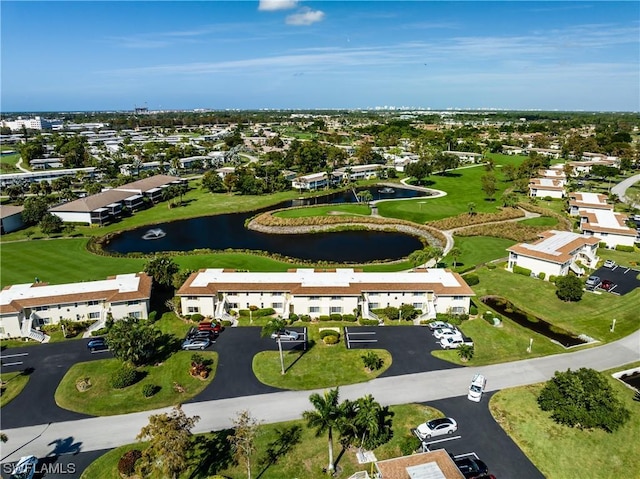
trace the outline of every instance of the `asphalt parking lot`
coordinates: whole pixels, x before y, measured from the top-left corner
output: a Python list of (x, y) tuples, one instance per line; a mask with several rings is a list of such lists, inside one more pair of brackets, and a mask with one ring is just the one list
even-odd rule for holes
[(609, 280), (614, 283), (614, 287), (609, 292), (614, 294), (623, 295), (629, 293), (640, 286), (640, 278), (639, 280), (640, 271), (634, 269), (623, 267), (617, 265), (612, 268), (601, 267), (591, 275), (600, 277), (603, 280)]

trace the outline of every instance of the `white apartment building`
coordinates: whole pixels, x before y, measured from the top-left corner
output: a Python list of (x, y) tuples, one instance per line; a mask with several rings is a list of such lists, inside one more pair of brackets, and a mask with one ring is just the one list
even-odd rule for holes
[(580, 222), (580, 229), (584, 235), (596, 238), (601, 242), (605, 243), (607, 248), (614, 248), (619, 245), (629, 246), (633, 246), (636, 241), (640, 241), (638, 234), (634, 229), (627, 227), (625, 223), (626, 217), (624, 214), (614, 212), (610, 210), (579, 210)]
[(353, 181), (364, 179), (369, 179), (376, 178), (379, 171), (386, 167), (381, 164), (367, 164), (365, 165), (357, 165), (342, 167), (334, 171), (333, 174), (335, 176), (339, 175), (344, 180), (349, 179)]
[(12, 131), (20, 131), (23, 127), (29, 130), (50, 130), (55, 127), (59, 129), (62, 125), (62, 120), (48, 120), (36, 115), (34, 118), (23, 119), (23, 117), (13, 121), (2, 121), (1, 127), (9, 127)]
[(545, 281), (551, 276), (565, 276), (571, 270), (580, 276), (586, 272), (577, 262), (589, 268), (595, 268), (599, 259), (597, 255), (598, 239), (565, 231), (549, 230), (540, 234), (540, 239), (532, 243), (521, 243), (508, 248), (509, 256), (507, 270), (512, 271), (515, 265), (529, 270), (537, 276), (541, 273), (545, 273)]
[(292, 180), (292, 188), (303, 190), (314, 190), (323, 188), (327, 186), (329, 182), (334, 183), (340, 181), (341, 175), (336, 171), (327, 176), (326, 172), (314, 173), (297, 177)]
[(593, 212), (599, 210), (613, 211), (613, 205), (607, 203), (607, 196), (603, 194), (584, 192), (573, 192), (569, 194), (569, 214), (572, 216), (577, 216), (580, 210), (588, 212)]
[(558, 179), (544, 178), (532, 178), (529, 183), (529, 196), (541, 198), (547, 197), (556, 198), (564, 198), (565, 194), (564, 183)]
[(442, 151), (443, 155), (444, 154), (452, 155), (457, 157), (461, 163), (476, 163), (481, 161), (484, 156), (480, 153), (471, 152), (451, 151)]
[(375, 273), (344, 268), (329, 270), (297, 269), (286, 272), (240, 272), (222, 269), (204, 269), (192, 274), (178, 291), (183, 314), (200, 314), (217, 318), (227, 318), (231, 310), (247, 309), (251, 306), (262, 308), (273, 308), (277, 314), (286, 318), (291, 314), (308, 315), (315, 319), (322, 315), (339, 314), (352, 314), (359, 309), (363, 317), (377, 319), (371, 310), (390, 306), (397, 307), (408, 303), (423, 311), (423, 318), (433, 318), (438, 313), (454, 312), (460, 314), (469, 312), (470, 298), (475, 294), (458, 274), (444, 269), (424, 269), (407, 272)]
[(7, 286), (0, 293), (0, 339), (23, 337), (42, 341), (46, 338), (37, 328), (47, 324), (57, 324), (63, 319), (79, 321), (88, 320), (96, 320), (100, 326), (105, 322), (109, 313), (115, 319), (130, 317), (147, 318), (152, 285), (152, 278), (145, 273), (132, 273), (110, 277), (105, 280), (55, 285), (40, 282)]

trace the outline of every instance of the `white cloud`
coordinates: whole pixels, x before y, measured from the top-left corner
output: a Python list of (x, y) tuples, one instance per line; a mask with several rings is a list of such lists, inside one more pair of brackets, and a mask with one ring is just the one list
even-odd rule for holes
[(311, 24), (322, 21), (325, 16), (324, 12), (317, 10), (311, 10), (308, 6), (300, 9), (297, 13), (287, 16), (286, 20), (286, 24), (290, 25), (301, 26), (311, 25)]
[(263, 11), (271, 11), (286, 10), (296, 8), (298, 4), (298, 0), (260, 0), (258, 10)]

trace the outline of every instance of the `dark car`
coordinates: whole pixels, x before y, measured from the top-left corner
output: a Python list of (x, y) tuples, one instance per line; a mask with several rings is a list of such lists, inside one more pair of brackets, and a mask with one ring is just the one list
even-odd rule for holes
[(454, 461), (459, 470), (463, 474), (466, 479), (477, 479), (480, 477), (485, 476), (488, 472), (488, 468), (486, 464), (482, 461), (476, 458), (470, 457), (462, 457), (460, 458), (455, 458)]
[(599, 287), (600, 288), (606, 291), (610, 291), (614, 286), (614, 284), (612, 281), (604, 279), (600, 284)]
[(90, 340), (89, 340), (87, 344), (87, 348), (91, 351), (102, 350), (108, 349), (108, 346), (106, 341), (105, 338), (101, 337), (97, 337)]
[(217, 332), (206, 330), (199, 330), (192, 334), (193, 335), (188, 336), (188, 339), (207, 339), (211, 341), (213, 341), (217, 338), (218, 334)]

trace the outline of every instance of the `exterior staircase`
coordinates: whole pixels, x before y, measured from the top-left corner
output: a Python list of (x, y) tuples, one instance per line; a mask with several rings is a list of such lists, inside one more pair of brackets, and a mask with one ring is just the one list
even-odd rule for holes
[(23, 338), (31, 339), (37, 341), (41, 343), (46, 343), (50, 341), (50, 336), (44, 333), (33, 328), (34, 312), (27, 318), (23, 319), (22, 323), (21, 332)]

